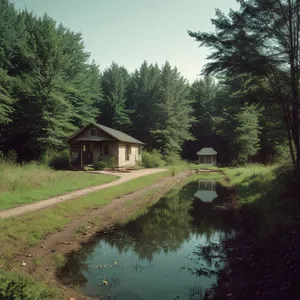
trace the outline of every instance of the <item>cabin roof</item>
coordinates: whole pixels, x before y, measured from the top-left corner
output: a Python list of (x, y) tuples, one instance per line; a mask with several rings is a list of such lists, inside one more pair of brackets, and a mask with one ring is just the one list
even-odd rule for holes
[(201, 155), (199, 156), (206, 155), (215, 155), (218, 153), (212, 148), (202, 148), (201, 150), (197, 152), (197, 155)]
[[(78, 141), (83, 140), (87, 141), (87, 140), (87, 137), (77, 138), (79, 139), (75, 139), (77, 135), (78, 135), (83, 131), (90, 126), (94, 126), (102, 131), (106, 133), (113, 138), (121, 142), (131, 143), (136, 144), (145, 145), (144, 143), (122, 132), (103, 125), (95, 123), (91, 123), (81, 129), (70, 137), (68, 139), (69, 142), (72, 138)], [(102, 137), (92, 136), (94, 137), (88, 137), (89, 139), (90, 138), (88, 141), (96, 141), (109, 140)]]

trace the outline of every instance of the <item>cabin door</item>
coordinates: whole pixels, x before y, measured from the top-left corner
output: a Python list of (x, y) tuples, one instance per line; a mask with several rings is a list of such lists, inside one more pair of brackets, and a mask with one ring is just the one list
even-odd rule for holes
[(83, 161), (83, 165), (92, 165), (93, 163), (93, 153), (92, 144), (88, 144), (84, 143), (85, 144), (82, 144)]

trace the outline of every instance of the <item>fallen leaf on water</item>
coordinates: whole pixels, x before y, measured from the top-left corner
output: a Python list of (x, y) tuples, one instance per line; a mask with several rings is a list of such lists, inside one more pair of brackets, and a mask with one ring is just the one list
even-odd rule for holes
[(115, 261), (114, 264), (118, 264), (119, 263)]
[(103, 280), (103, 283), (107, 286), (108, 285), (108, 281), (107, 280)]

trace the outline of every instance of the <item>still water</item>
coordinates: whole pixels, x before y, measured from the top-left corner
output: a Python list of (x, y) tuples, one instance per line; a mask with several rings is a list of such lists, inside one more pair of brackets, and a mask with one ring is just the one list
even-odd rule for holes
[(163, 197), (143, 215), (124, 225), (98, 235), (94, 241), (83, 246), (81, 250), (70, 255), (66, 266), (61, 270), (60, 279), (65, 284), (71, 284), (79, 288), (81, 292), (88, 296), (98, 299), (139, 300), (154, 300), (184, 299), (195, 300), (203, 299), (206, 290), (217, 282), (217, 273), (226, 263), (226, 257), (222, 248), (222, 241), (234, 234), (233, 218), (229, 212), (223, 209), (217, 209), (224, 203), (231, 200), (227, 190), (214, 181), (208, 180), (197, 180), (188, 183), (180, 188), (176, 188), (168, 193)]

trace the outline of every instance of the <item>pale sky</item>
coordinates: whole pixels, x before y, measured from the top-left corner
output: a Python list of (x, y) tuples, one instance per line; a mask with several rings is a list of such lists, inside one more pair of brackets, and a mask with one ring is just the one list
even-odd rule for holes
[(236, 9), (238, 6), (235, 0), (12, 0), (18, 9), (27, 9), (40, 16), (45, 13), (72, 30), (82, 34), (86, 48), (91, 54), (91, 58), (95, 60), (102, 71), (110, 65), (112, 61), (124, 66), (127, 70), (131, 72), (138, 68), (144, 60), (161, 65), (167, 60), (173, 65), (176, 65), (181, 74), (190, 81), (196, 79), (206, 61), (209, 50), (204, 48), (199, 48), (197, 43), (187, 34), (187, 30), (198, 31), (214, 31), (210, 21), (217, 7), (227, 14), (230, 8)]

